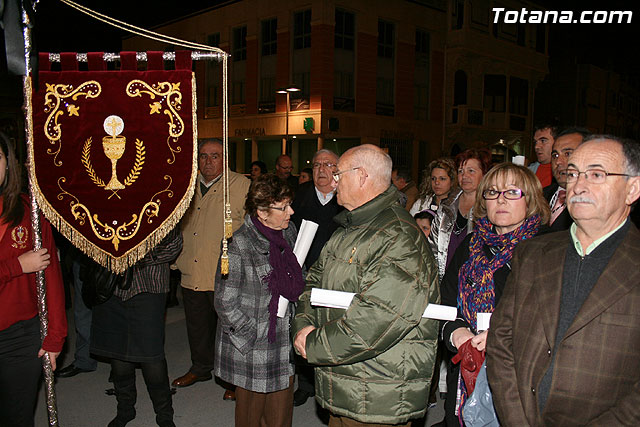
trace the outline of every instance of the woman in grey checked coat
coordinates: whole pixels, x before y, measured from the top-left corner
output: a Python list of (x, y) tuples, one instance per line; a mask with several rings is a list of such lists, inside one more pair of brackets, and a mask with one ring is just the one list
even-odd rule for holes
[(221, 276), (219, 266), (216, 278), (215, 297), (215, 307), (219, 317), (216, 342), (215, 375), (236, 386), (236, 405), (235, 416), (236, 426), (290, 426), (292, 421), (293, 403), (293, 384), (294, 366), (291, 362), (292, 343), (290, 337), (290, 321), (293, 306), (290, 302), (285, 317), (277, 317), (278, 299), (282, 296), (294, 303), (305, 288), (302, 271), (292, 251), (297, 233), (295, 225), (290, 224), (292, 192), (284, 181), (272, 174), (259, 176), (252, 184), (245, 205), (246, 215), (244, 223), (234, 234), (229, 244), (229, 275)]

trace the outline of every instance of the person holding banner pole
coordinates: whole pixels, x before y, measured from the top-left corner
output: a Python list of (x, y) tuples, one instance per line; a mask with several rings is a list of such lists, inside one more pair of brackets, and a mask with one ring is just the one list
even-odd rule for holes
[[(441, 285), (442, 305), (457, 306), (459, 312), (455, 321), (441, 322), (441, 339), (450, 352), (457, 354), (462, 345), (471, 339), (471, 346), (481, 352), (485, 350), (488, 325), (484, 320), (492, 313), (500, 298), (511, 269), (510, 264), (514, 249), (520, 241), (531, 238), (537, 234), (541, 225), (548, 222), (550, 212), (548, 204), (544, 198), (541, 185), (533, 173), (525, 167), (503, 162), (489, 171), (480, 182), (473, 211), (476, 224), (473, 233), (467, 236), (456, 251), (446, 272)], [(451, 363), (447, 377), (448, 392), (445, 402), (445, 420), (447, 426), (458, 426), (462, 406), (470, 393), (460, 372), (460, 364)]]
[[(59, 262), (50, 224), (41, 218), (42, 248), (37, 251), (32, 250), (34, 245), (27, 197), (21, 194), (21, 168), (11, 144), (4, 134), (0, 133), (0, 311), (0, 425), (26, 427), (34, 425), (33, 417), (42, 369), (41, 357), (48, 352), (51, 361), (52, 369), (56, 369), (56, 359), (62, 349), (66, 335), (67, 327), (64, 303), (64, 290)], [(35, 272), (44, 270), (46, 285), (46, 304), (48, 312), (48, 334), (42, 341), (40, 335)]]

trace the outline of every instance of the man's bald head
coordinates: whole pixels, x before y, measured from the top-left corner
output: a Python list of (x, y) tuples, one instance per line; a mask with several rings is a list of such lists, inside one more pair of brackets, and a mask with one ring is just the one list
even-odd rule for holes
[(337, 176), (339, 180), (333, 184), (337, 189), (338, 203), (349, 210), (355, 209), (373, 199), (385, 191), (391, 184), (392, 160), (388, 155), (377, 146), (366, 144), (348, 150), (339, 158)]
[(391, 157), (385, 152), (377, 146), (369, 144), (359, 145), (346, 151), (342, 157), (348, 156), (353, 167), (358, 166), (363, 167), (376, 188), (383, 192), (390, 186), (393, 163)]

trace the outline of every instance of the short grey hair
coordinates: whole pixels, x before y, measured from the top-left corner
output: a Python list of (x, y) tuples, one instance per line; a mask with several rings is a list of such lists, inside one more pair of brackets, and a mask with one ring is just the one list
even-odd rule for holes
[(359, 145), (348, 150), (345, 154), (352, 156), (351, 163), (351, 167), (363, 167), (369, 176), (376, 184), (380, 188), (385, 189), (390, 185), (391, 181), (393, 163), (391, 157), (377, 146), (369, 144)]
[(339, 157), (336, 153), (328, 149), (320, 149), (322, 150), (318, 150), (314, 155), (312, 159), (312, 163), (315, 163), (316, 157), (322, 154), (327, 154), (332, 156), (337, 160)]
[(601, 134), (594, 134), (585, 138), (584, 142), (592, 141), (599, 142), (609, 140), (618, 143), (621, 147), (623, 153), (625, 165), (625, 173), (633, 177), (640, 176), (640, 143), (631, 139), (621, 138), (613, 135)]
[(210, 143), (223, 145), (222, 140), (221, 140), (217, 138), (204, 138), (198, 140), (198, 153), (200, 153), (202, 146), (203, 146)]

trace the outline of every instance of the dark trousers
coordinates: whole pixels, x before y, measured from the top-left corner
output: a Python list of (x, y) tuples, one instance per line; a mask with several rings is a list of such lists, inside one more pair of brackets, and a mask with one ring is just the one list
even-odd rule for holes
[(40, 347), (39, 320), (37, 316), (32, 319), (21, 321), (0, 332), (0, 427), (29, 427), (34, 425), (33, 417), (42, 367), (41, 361), (37, 356)]
[(240, 387), (236, 387), (235, 427), (289, 427), (292, 425), (293, 407), (293, 377), (291, 375), (288, 388), (283, 390), (267, 393), (254, 392)]
[(194, 291), (189, 289), (183, 288), (183, 299), (187, 329), (188, 339), (190, 348), (192, 364), (190, 372), (197, 376), (209, 376), (214, 367), (215, 338), (217, 323), (217, 316), (214, 306), (214, 291)]
[[(144, 380), (156, 414), (156, 421), (159, 426), (169, 426), (174, 427), (173, 418), (172, 397), (169, 382), (166, 359), (158, 361), (140, 363)], [(120, 360), (112, 359), (111, 364), (114, 386), (118, 404), (116, 418), (123, 423), (135, 418), (135, 406), (137, 398), (135, 363)]]
[(296, 372), (298, 375), (298, 389), (306, 392), (311, 395), (315, 395), (315, 377), (314, 366), (308, 364), (306, 360), (301, 357), (296, 355), (295, 358)]

